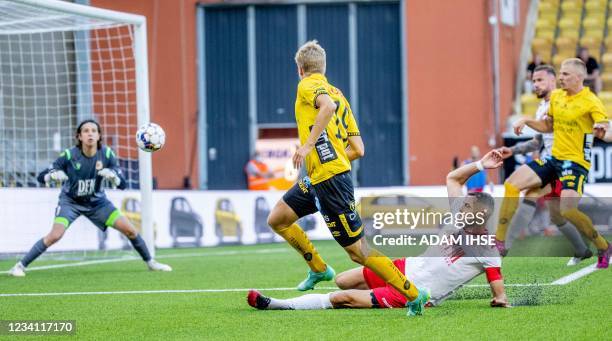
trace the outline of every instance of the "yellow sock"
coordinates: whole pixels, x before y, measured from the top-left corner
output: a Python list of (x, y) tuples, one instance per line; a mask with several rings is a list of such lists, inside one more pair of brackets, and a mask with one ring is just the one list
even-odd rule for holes
[(303, 230), (295, 223), (286, 228), (275, 231), (284, 238), (295, 250), (299, 252), (306, 261), (308, 265), (313, 272), (321, 272), (325, 271), (327, 266)]
[(582, 232), (582, 234), (592, 241), (598, 250), (606, 250), (608, 247), (608, 243), (605, 238), (602, 237), (594, 227), (592, 221), (587, 215), (580, 211), (576, 207), (562, 212), (562, 216), (564, 217), (576, 226), (576, 228)]
[(390, 259), (381, 253), (375, 250), (370, 250), (370, 254), (365, 261), (365, 266), (373, 271), (381, 278), (392, 286), (406, 297), (410, 302), (417, 298), (418, 294), (418, 290), (414, 284), (408, 279), (405, 276), (394, 264)]
[(504, 198), (501, 205), (499, 216), (499, 221), (496, 232), (496, 238), (501, 241), (505, 240), (508, 227), (516, 210), (518, 206), (520, 192), (518, 188), (511, 184), (507, 182), (504, 183), (505, 193)]

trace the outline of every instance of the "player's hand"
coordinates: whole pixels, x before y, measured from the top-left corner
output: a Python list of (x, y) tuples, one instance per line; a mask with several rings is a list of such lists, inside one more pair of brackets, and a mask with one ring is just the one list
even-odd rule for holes
[(121, 180), (116, 173), (116, 172), (111, 169), (105, 168), (104, 168), (99, 171), (98, 170), (98, 175), (102, 177), (110, 182), (115, 186), (119, 186)]
[(511, 306), (506, 297), (500, 298), (494, 297), (490, 302), (490, 306), (493, 307), (511, 308)]
[(304, 161), (306, 157), (313, 147), (313, 146), (306, 144), (297, 149), (292, 159), (294, 169), (299, 169)]
[(485, 154), (484, 156), (480, 161), (485, 169), (494, 169), (500, 167), (503, 163), (503, 159), (504, 159), (501, 153), (497, 150), (492, 150)]
[(526, 124), (524, 119), (522, 118), (521, 118), (514, 123), (513, 126), (514, 133), (518, 136), (522, 135), (522, 131)]
[(68, 177), (64, 171), (60, 170), (52, 170), (44, 176), (44, 180), (46, 184), (48, 184), (52, 181), (58, 182), (60, 183), (64, 181), (68, 180)]
[(593, 132), (594, 136), (600, 139), (602, 139), (605, 137), (607, 129), (608, 129), (608, 123), (595, 123), (593, 127)]
[(513, 154), (513, 152), (511, 148), (507, 147), (504, 146), (497, 149), (497, 150), (501, 155), (503, 159), (506, 159), (512, 156)]

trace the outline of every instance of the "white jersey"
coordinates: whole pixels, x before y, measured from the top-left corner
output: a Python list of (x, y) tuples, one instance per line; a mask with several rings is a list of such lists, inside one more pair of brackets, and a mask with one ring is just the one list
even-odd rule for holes
[[(553, 133), (542, 133), (543, 141), (544, 145), (543, 149), (540, 154), (540, 158), (543, 159), (549, 156), (552, 156), (553, 137)], [(536, 112), (536, 119), (541, 120), (548, 114), (550, 101), (543, 99), (540, 103), (538, 108)]]
[[(447, 298), (456, 290), (484, 272), (487, 267), (501, 267), (501, 259), (494, 245), (455, 245), (453, 246), (430, 246), (421, 256), (406, 258), (405, 271), (407, 278), (413, 281), (417, 287), (429, 288), (431, 296), (430, 303), (437, 305)], [(449, 198), (450, 204), (450, 211), (454, 214), (461, 211), (465, 198)], [(452, 234), (464, 237), (469, 234), (464, 230), (458, 230), (450, 225), (441, 234)]]
[(417, 287), (429, 288), (431, 295), (430, 301), (433, 305), (437, 305), (450, 296), (456, 290), (476, 277), (484, 272), (485, 268), (494, 267), (501, 267), (501, 259), (494, 246), (470, 246), (468, 247), (456, 246), (449, 247), (444, 249), (436, 246), (435, 251), (436, 255), (439, 255), (441, 251), (445, 253), (444, 257), (427, 257), (428, 249), (423, 256), (406, 258), (405, 267), (405, 273), (408, 279), (412, 280)]

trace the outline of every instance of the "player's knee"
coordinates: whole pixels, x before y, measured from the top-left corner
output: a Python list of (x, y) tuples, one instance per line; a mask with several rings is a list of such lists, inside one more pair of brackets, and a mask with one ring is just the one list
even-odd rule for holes
[(557, 213), (558, 214), (552, 214), (551, 212), (550, 216), (551, 222), (557, 226), (561, 226), (565, 224), (567, 221), (563, 216)]
[(358, 252), (354, 250), (347, 250), (349, 256), (352, 261), (358, 264), (363, 265), (365, 264), (365, 261), (366, 257), (360, 252)]
[(124, 230), (123, 232), (126, 237), (130, 239), (133, 239), (137, 237), (138, 233), (134, 228), (130, 226), (130, 227)]
[(337, 286), (341, 289), (350, 289), (351, 287), (350, 277), (345, 273), (344, 272), (339, 274), (335, 277), (335, 282)]
[(53, 231), (47, 235), (44, 241), (45, 245), (48, 247), (54, 244), (62, 238), (63, 234), (63, 232), (57, 231)]
[(351, 297), (347, 292), (339, 291), (338, 292), (334, 292), (330, 294), (330, 303), (331, 301), (333, 307), (336, 308), (345, 308), (350, 307), (353, 302), (352, 298)]
[(506, 197), (507, 196), (517, 196), (520, 194), (520, 190), (517, 183), (510, 178), (504, 182), (504, 188)]

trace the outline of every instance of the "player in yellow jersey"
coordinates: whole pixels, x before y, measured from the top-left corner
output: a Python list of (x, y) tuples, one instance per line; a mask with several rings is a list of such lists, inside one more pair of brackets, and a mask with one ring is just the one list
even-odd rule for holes
[(608, 268), (612, 247), (595, 229), (590, 218), (578, 210), (578, 205), (591, 163), (591, 149), (594, 137), (603, 138), (609, 127), (608, 117), (600, 99), (583, 85), (586, 69), (585, 65), (580, 59), (570, 58), (562, 63), (559, 75), (560, 89), (552, 91), (549, 112), (550, 120), (522, 119), (515, 124), (515, 133), (520, 134), (525, 124), (540, 132), (553, 132), (554, 139), (551, 157), (540, 161), (521, 176), (505, 183), (505, 197), (500, 210), (500, 225), (510, 221), (518, 204), (519, 191), (545, 186), (558, 177), (562, 185), (560, 204), (561, 215), (577, 227), (587, 238), (591, 240), (599, 251), (597, 268)]
[(303, 256), (310, 268), (307, 278), (298, 285), (298, 290), (303, 291), (313, 289), (317, 282), (334, 279), (335, 271), (325, 263), (304, 232), (296, 223), (299, 218), (319, 211), (323, 216), (334, 238), (346, 251), (353, 261), (370, 269), (407, 298), (408, 315), (422, 315), (425, 304), (429, 298), (429, 290), (418, 290), (394, 264), (389, 258), (369, 247), (363, 237), (363, 228), (359, 213), (355, 210), (354, 191), (350, 173), (351, 161), (364, 156), (364, 148), (357, 125), (348, 102), (340, 90), (329, 84), (325, 76), (326, 66), (326, 51), (315, 41), (309, 41), (298, 49), (295, 58), (300, 79), (298, 86), (295, 107), (295, 112), (301, 146), (293, 156), (293, 165), (297, 170), (305, 162), (308, 176), (296, 183), (275, 206), (268, 218), (268, 224)]

